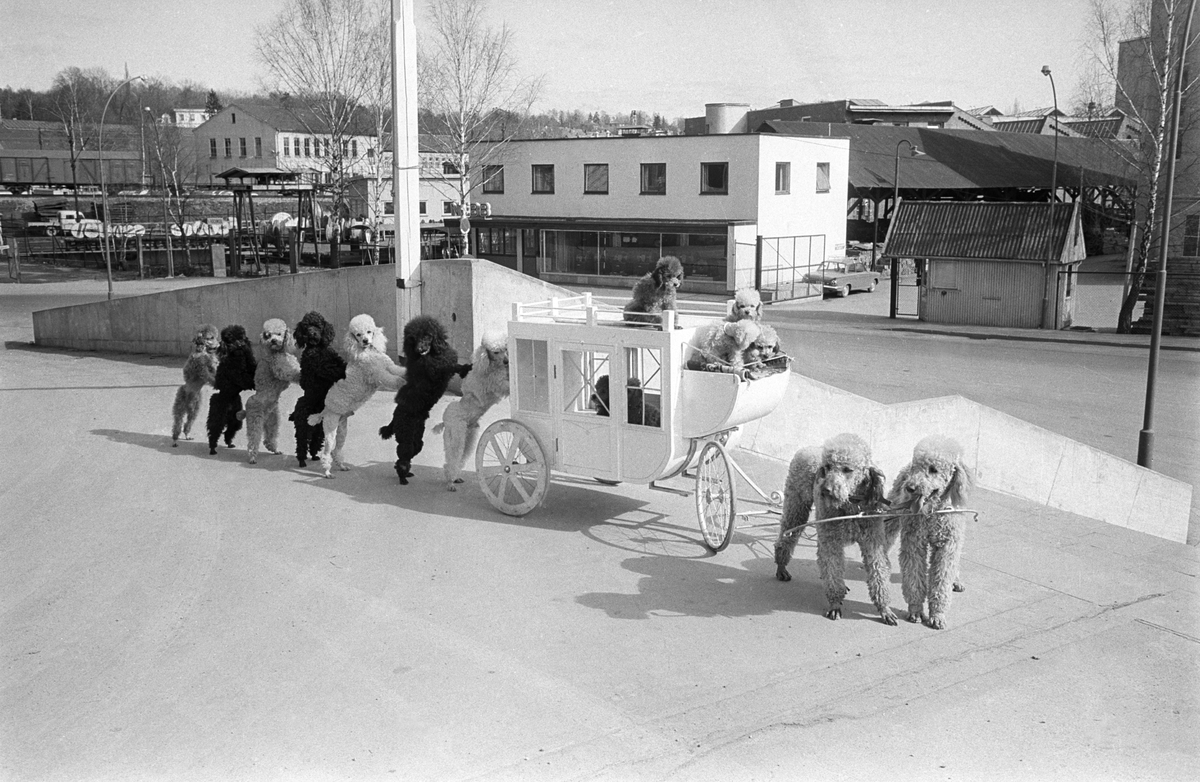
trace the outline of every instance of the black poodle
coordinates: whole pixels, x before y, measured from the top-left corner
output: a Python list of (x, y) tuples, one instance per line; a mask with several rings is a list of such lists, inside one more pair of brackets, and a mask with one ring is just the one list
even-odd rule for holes
[(394, 435), (397, 440), (395, 469), (401, 484), (407, 486), (412, 461), (422, 450), (425, 425), (431, 409), (446, 392), (449, 382), (454, 374), (464, 377), (471, 371), (472, 364), (459, 364), (457, 353), (449, 344), (446, 330), (438, 320), (429, 316), (416, 316), (406, 324), (403, 331), (403, 354), (405, 361), (405, 382), (395, 396), (396, 405), (391, 423), (379, 429), (380, 436), (385, 439)]
[(346, 362), (331, 345), (335, 338), (335, 327), (318, 312), (310, 311), (300, 321), (294, 329), (293, 336), (297, 344), (302, 350), (300, 361), (301, 373), (299, 382), (302, 392), (289, 419), (294, 422), (296, 438), (296, 455), (300, 468), (307, 465), (306, 458), (316, 459), (324, 441), (324, 431), (322, 425), (312, 426), (308, 424), (308, 416), (323, 411), (327, 393), (334, 383), (345, 377)]
[(673, 256), (663, 256), (658, 261), (652, 271), (644, 275), (636, 282), (632, 291), (632, 300), (624, 306), (623, 318), (626, 322), (658, 324), (662, 322), (661, 311), (676, 309), (676, 294), (683, 281), (684, 271), (680, 260)]
[(221, 330), (221, 342), (218, 353), (220, 359), (213, 383), (214, 391), (210, 398), (206, 424), (209, 444), (210, 454), (216, 454), (218, 441), (223, 437), (227, 447), (233, 448), (233, 438), (243, 425), (237, 414), (243, 410), (241, 392), (255, 389), (254, 379), (257, 363), (252, 346), (242, 325), (230, 325)]

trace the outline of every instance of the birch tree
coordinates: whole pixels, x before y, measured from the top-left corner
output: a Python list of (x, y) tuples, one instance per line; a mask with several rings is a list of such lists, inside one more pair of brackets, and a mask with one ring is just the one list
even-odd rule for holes
[[(1142, 129), (1139, 143), (1130, 149), (1117, 144), (1139, 175), (1138, 194), (1134, 220), (1138, 230), (1130, 286), (1118, 316), (1117, 332), (1128, 333), (1132, 330), (1132, 316), (1138, 300), (1160, 224), (1173, 205), (1163, 203), (1164, 176), (1171, 139), (1168, 125), (1175, 77), (1179, 72), (1180, 59), (1196, 48), (1198, 25), (1193, 24), (1185, 42), (1184, 31), (1193, 0), (1091, 0), (1091, 24), (1089, 51), (1100, 72), (1110, 80), (1117, 107), (1138, 122)], [(1196, 164), (1195, 151), (1188, 151), (1177, 160), (1177, 174)], [(1198, 74), (1184, 72), (1183, 94), (1195, 93)], [(1199, 119), (1194, 111), (1180, 116), (1180, 135)]]
[(75, 209), (79, 212), (78, 173), (79, 162), (85, 151), (95, 148), (98, 138), (102, 110), (113, 82), (112, 78), (102, 69), (81, 69), (77, 67), (69, 67), (59, 72), (55, 77), (51, 91), (51, 111), (62, 127), (69, 149), (69, 163), (75, 195)]

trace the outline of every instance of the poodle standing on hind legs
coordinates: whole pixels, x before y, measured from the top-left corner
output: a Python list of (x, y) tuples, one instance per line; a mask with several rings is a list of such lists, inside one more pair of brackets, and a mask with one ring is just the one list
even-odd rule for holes
[(395, 436), (397, 443), (395, 468), (400, 484), (407, 485), (412, 461), (423, 449), (424, 428), (431, 409), (445, 393), (451, 378), (455, 373), (465, 377), (471, 369), (471, 364), (459, 365), (456, 351), (449, 345), (446, 330), (434, 317), (416, 316), (406, 324), (403, 331), (403, 347), (406, 377), (405, 384), (396, 392), (396, 405), (391, 422), (380, 429), (379, 433), (383, 440)]
[(484, 335), (479, 346), (474, 353), (470, 372), (462, 384), (462, 399), (449, 403), (443, 412), (442, 422), (433, 427), (433, 433), (442, 432), (445, 457), (444, 472), (448, 491), (456, 491), (456, 484), (463, 482), (461, 474), (465, 460), (474, 449), (479, 435), (479, 419), (495, 404), (509, 395), (509, 355), (506, 336), (502, 333)]
[(301, 365), (292, 352), (295, 346), (289, 329), (283, 320), (274, 318), (264, 322), (260, 338), (254, 383), (255, 393), (247, 400), (244, 412), (238, 412), (238, 418), (246, 420), (248, 447), (248, 462), (256, 465), (260, 445), (264, 445), (269, 452), (279, 454), (277, 443), (279, 424), (279, 396), (292, 383), (299, 379)]
[(256, 370), (256, 360), (244, 328), (239, 325), (230, 325), (221, 330), (220, 360), (214, 379), (214, 391), (210, 398), (206, 424), (210, 454), (216, 454), (218, 441), (223, 437), (227, 447), (232, 448), (234, 437), (243, 424), (238, 414), (242, 411), (241, 391), (253, 390)]
[(198, 329), (192, 340), (192, 350), (183, 368), (184, 384), (178, 388), (173, 404), (172, 446), (177, 447), (181, 436), (188, 440), (192, 439), (190, 432), (199, 412), (203, 387), (214, 382), (218, 364), (217, 353), (220, 343), (218, 330), (212, 324), (203, 324)]
[[(846, 433), (831, 438), (821, 447), (802, 448), (792, 459), (786, 479), (779, 535), (775, 547), (777, 578), (783, 582), (792, 579), (787, 569), (800, 533), (808, 521), (810, 511), (816, 506), (818, 568), (828, 602), (826, 617), (833, 620), (840, 619), (847, 589), (844, 578), (846, 546), (857, 542), (861, 550), (870, 597), (885, 625), (897, 625), (897, 620), (890, 607), (889, 583), (891, 570), (888, 554), (900, 531), (900, 521), (877, 516), (886, 508), (884, 475), (872, 462), (869, 445), (858, 436)], [(825, 520), (858, 514), (876, 518)]]
[(308, 416), (319, 413), (324, 409), (326, 396), (334, 384), (345, 377), (347, 364), (332, 346), (335, 336), (335, 327), (318, 312), (311, 311), (303, 317), (294, 330), (294, 339), (303, 352), (300, 357), (300, 373), (299, 384), (302, 392), (290, 417), (295, 426), (296, 455), (299, 468), (307, 466), (306, 457), (316, 460), (324, 445), (324, 430), (321, 425), (311, 426), (308, 422)]

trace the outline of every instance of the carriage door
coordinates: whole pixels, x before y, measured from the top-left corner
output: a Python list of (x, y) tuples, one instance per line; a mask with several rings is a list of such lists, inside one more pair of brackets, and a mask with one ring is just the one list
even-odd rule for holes
[(614, 478), (618, 472), (617, 453), (615, 445), (614, 416), (625, 412), (612, 409), (613, 402), (607, 390), (611, 364), (609, 347), (575, 345), (562, 350), (559, 376), (560, 410), (556, 439), (557, 463), (564, 472), (600, 478)]

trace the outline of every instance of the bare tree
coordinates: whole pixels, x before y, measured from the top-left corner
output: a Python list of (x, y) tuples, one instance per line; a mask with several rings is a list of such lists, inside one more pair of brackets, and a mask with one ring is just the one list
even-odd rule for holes
[(148, 140), (156, 184), (160, 187), (163, 201), (164, 229), (168, 255), (168, 276), (174, 276), (172, 226), (176, 227), (184, 242), (188, 265), (192, 266), (191, 247), (185, 231), (188, 215), (187, 210), (193, 191), (190, 186), (195, 181), (197, 165), (195, 146), (190, 137), (173, 123), (153, 118)]
[(75, 194), (75, 210), (79, 211), (78, 176), (79, 162), (85, 151), (94, 147), (97, 141), (102, 109), (114, 80), (102, 69), (92, 69), (84, 70), (77, 67), (69, 67), (59, 72), (55, 77), (51, 91), (53, 114), (62, 125), (69, 151), (69, 162)]
[[(430, 134), (427, 144), (450, 158), (450, 165), (432, 167), (429, 173), (455, 194), (463, 214), (468, 214), (472, 191), (482, 187), (489, 176), (498, 176), (508, 143), (522, 131), (522, 122), (541, 93), (542, 79), (521, 77), (512, 50), (512, 31), (505, 25), (490, 27), (485, 18), (485, 0), (430, 0), (426, 28), (421, 33), (418, 66), (418, 88), (423, 108), (437, 119), (443, 132)], [(464, 231), (463, 248), (469, 249)]]
[[(1179, 61), (1198, 45), (1195, 27), (1187, 41), (1183, 41), (1183, 30), (1193, 0), (1093, 0), (1089, 50), (1094, 61), (1112, 86), (1117, 107), (1137, 121), (1142, 130), (1138, 144), (1132, 147), (1117, 144), (1140, 178), (1134, 219), (1139, 231), (1129, 289), (1118, 314), (1117, 331), (1128, 334), (1132, 328), (1132, 316), (1140, 295), (1150, 256), (1158, 234), (1156, 229), (1173, 205), (1163, 203), (1164, 172), (1171, 143), (1168, 121), (1175, 75), (1179, 72)], [(1177, 135), (1196, 123), (1195, 111), (1181, 117)], [(1195, 151), (1177, 162), (1177, 172), (1196, 165)], [(1189, 81), (1180, 86), (1185, 94), (1196, 89), (1197, 74), (1186, 75)]]
[(388, 27), (387, 0), (288, 0), (272, 22), (257, 29), (255, 35), (259, 59), (268, 71), (271, 89), (289, 95), (286, 107), (320, 147), (320, 159), (326, 172), (336, 215), (344, 218), (347, 189), (354, 162), (350, 147), (352, 137), (372, 134), (373, 125), (366, 107), (378, 98), (379, 59), (386, 59)]

